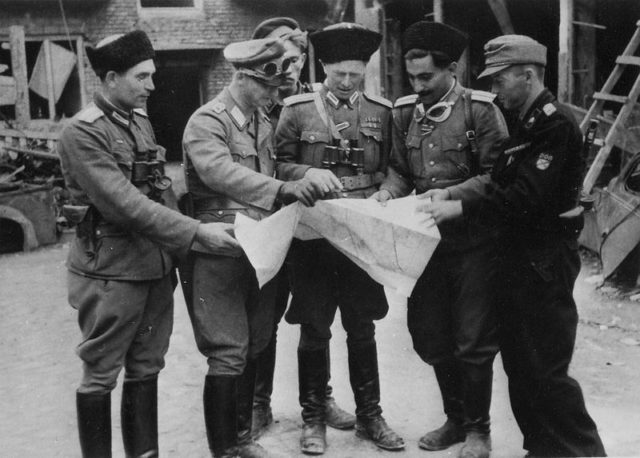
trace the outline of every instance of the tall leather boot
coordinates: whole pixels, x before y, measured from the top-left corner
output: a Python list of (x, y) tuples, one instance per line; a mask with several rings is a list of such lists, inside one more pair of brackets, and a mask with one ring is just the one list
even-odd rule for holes
[(303, 428), (300, 444), (302, 453), (312, 455), (319, 455), (324, 453), (326, 448), (326, 435), (325, 412), (326, 390), (328, 379), (328, 349), (306, 350), (298, 348), (299, 401), (302, 408)]
[(492, 379), (493, 375), (492, 362), (481, 366), (464, 365), (464, 406), (465, 416), (464, 427), (466, 434), (466, 440), (459, 454), (459, 458), (488, 458), (491, 450), (490, 425), (490, 409), (492, 390)]
[[(325, 409), (325, 419), (327, 425), (335, 429), (344, 430), (352, 429), (355, 425), (356, 419), (355, 415), (347, 412), (338, 406), (332, 394), (332, 386), (327, 382)], [(327, 365), (328, 381), (331, 377), (331, 373), (330, 352), (327, 348)]]
[(375, 341), (363, 343), (352, 343), (348, 341), (348, 356), (350, 380), (356, 403), (356, 436), (373, 441), (380, 448), (393, 451), (403, 449), (405, 445), (404, 440), (389, 427), (381, 414), (382, 410), (380, 406), (380, 392), (376, 345)]
[(256, 359), (256, 372), (252, 419), (252, 436), (255, 440), (266, 430), (273, 421), (272, 409), (270, 403), (273, 390), (273, 384), (276, 356), (276, 336), (275, 331), (267, 347), (260, 353)]
[(203, 398), (205, 423), (209, 448), (214, 457), (235, 456), (235, 449), (237, 445), (237, 385), (238, 377), (232, 376), (214, 376), (208, 375), (205, 379)]
[(445, 414), (447, 418), (446, 422), (441, 427), (427, 433), (419, 440), (419, 447), (423, 449), (433, 451), (442, 450), (465, 440), (464, 421), (464, 383), (461, 366), (457, 361), (452, 358), (444, 362), (434, 365), (434, 370), (441, 394)]
[(77, 419), (81, 451), (84, 458), (111, 458), (112, 454), (111, 449), (111, 397), (110, 393), (103, 394), (87, 393), (76, 392)]
[(237, 419), (238, 444), (237, 451), (238, 456), (244, 458), (268, 458), (272, 456), (262, 446), (255, 442), (252, 436), (252, 415), (253, 409), (256, 374), (256, 360), (249, 360), (246, 364), (244, 372), (239, 378), (238, 382)]
[(123, 386), (121, 409), (121, 418), (122, 434), (126, 458), (153, 458), (158, 457), (157, 398), (157, 377), (143, 381), (124, 381)]

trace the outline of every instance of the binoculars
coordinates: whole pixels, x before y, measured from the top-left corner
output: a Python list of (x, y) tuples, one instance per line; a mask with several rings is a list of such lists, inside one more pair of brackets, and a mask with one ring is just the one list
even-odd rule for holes
[(364, 148), (358, 147), (358, 141), (354, 140), (334, 139), (331, 145), (326, 145), (325, 148), (322, 164), (324, 168), (330, 168), (337, 165), (341, 165), (354, 167), (359, 175), (364, 172)]
[(159, 195), (170, 187), (172, 182), (170, 178), (165, 175), (164, 170), (164, 164), (156, 159), (156, 150), (152, 150), (142, 155), (136, 153), (136, 159), (144, 159), (134, 161), (133, 163), (131, 180), (134, 185), (139, 186), (147, 184), (151, 189), (151, 195)]

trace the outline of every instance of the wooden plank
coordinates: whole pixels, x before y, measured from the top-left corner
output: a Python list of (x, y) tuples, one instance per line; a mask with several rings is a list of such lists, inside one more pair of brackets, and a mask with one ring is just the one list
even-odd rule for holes
[(617, 95), (601, 92), (596, 92), (593, 94), (593, 98), (597, 100), (604, 101), (616, 102), (617, 103), (624, 104), (630, 99), (626, 96), (623, 96)]
[(0, 128), (0, 137), (19, 138), (29, 138), (49, 140), (59, 140), (60, 132), (46, 132), (27, 130), (17, 130), (4, 128)]
[(84, 55), (84, 40), (82, 36), (81, 36), (76, 39), (77, 70), (79, 81), (80, 103), (81, 108), (84, 108), (87, 104), (86, 81), (85, 69), (84, 62), (85, 62)]
[(10, 26), (10, 42), (12, 69), (13, 76), (16, 81), (16, 99), (15, 110), (16, 120), (20, 123), (27, 123), (30, 119), (30, 110), (27, 68), (24, 26)]
[(47, 87), (49, 119), (54, 120), (56, 115), (55, 98), (55, 90), (54, 73), (51, 46), (51, 41), (46, 38), (43, 42), (44, 55), (46, 70)]
[(445, 18), (444, 11), (444, 0), (433, 0), (433, 6), (434, 22), (444, 22)]
[(615, 59), (617, 64), (626, 65), (631, 65), (640, 66), (640, 57), (632, 56), (619, 56)]
[[(573, 82), (572, 103), (580, 106), (587, 107), (592, 103), (592, 95), (596, 89), (596, 69), (597, 59), (595, 58), (596, 40), (596, 30), (592, 28), (574, 27), (574, 40), (573, 45), (574, 55), (572, 72), (574, 76)], [(574, 21), (574, 23), (582, 21), (586, 21), (591, 22), (595, 21), (595, 0), (574, 0), (574, 18), (581, 21)]]
[(503, 34), (515, 34), (515, 30), (512, 23), (509, 12), (507, 7), (506, 0), (487, 0), (488, 4), (494, 15), (498, 23)]
[(573, 87), (573, 77), (572, 73), (573, 63), (573, 26), (574, 4), (573, 0), (560, 0), (559, 46), (558, 61), (558, 92), (557, 97), (560, 102), (567, 103), (572, 101)]

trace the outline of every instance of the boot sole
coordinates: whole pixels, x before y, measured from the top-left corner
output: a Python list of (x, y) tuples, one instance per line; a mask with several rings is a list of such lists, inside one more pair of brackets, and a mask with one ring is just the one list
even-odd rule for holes
[(377, 442), (369, 436), (366, 432), (356, 429), (356, 437), (367, 440), (372, 442), (379, 448), (389, 451), (400, 451), (405, 449), (406, 444), (395, 446), (388, 446), (381, 444)]
[(334, 429), (341, 430), (350, 430), (354, 428), (355, 426), (355, 422), (352, 424), (339, 424), (327, 422), (326, 425)]
[(423, 443), (425, 442), (419, 441), (418, 444), (419, 448), (429, 451), (439, 451), (447, 449), (457, 444), (465, 442), (465, 438), (462, 438), (462, 439), (456, 442), (447, 445), (435, 446), (430, 445)]

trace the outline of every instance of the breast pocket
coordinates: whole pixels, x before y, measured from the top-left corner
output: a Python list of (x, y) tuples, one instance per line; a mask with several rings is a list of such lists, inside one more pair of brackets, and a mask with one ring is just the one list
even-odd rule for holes
[(230, 151), (233, 161), (251, 169), (256, 171), (258, 155), (254, 147), (246, 143), (240, 142), (235, 142), (231, 141), (229, 145)]
[(407, 160), (411, 174), (417, 177), (425, 177), (427, 176), (425, 164), (423, 159), (421, 146), (422, 142), (422, 136), (414, 135), (409, 134), (406, 138), (405, 143), (407, 154)]
[(360, 130), (361, 137), (360, 142), (364, 150), (364, 156), (365, 172), (370, 173), (375, 171), (379, 168), (381, 160), (382, 134), (381, 129), (367, 128), (362, 127)]
[(300, 139), (301, 144), (300, 159), (300, 163), (311, 165), (314, 167), (322, 167), (322, 163), (324, 159), (325, 147), (331, 140), (329, 134), (326, 132), (306, 130), (301, 132)]
[(458, 135), (443, 135), (441, 141), (443, 154), (445, 154), (447, 158), (456, 168), (462, 176), (467, 177), (472, 175), (473, 168), (470, 146), (465, 134), (460, 134)]
[(116, 162), (118, 166), (126, 176), (128, 180), (131, 180), (132, 170), (133, 166), (134, 154), (132, 150), (124, 144), (116, 143), (112, 150), (112, 153)]

